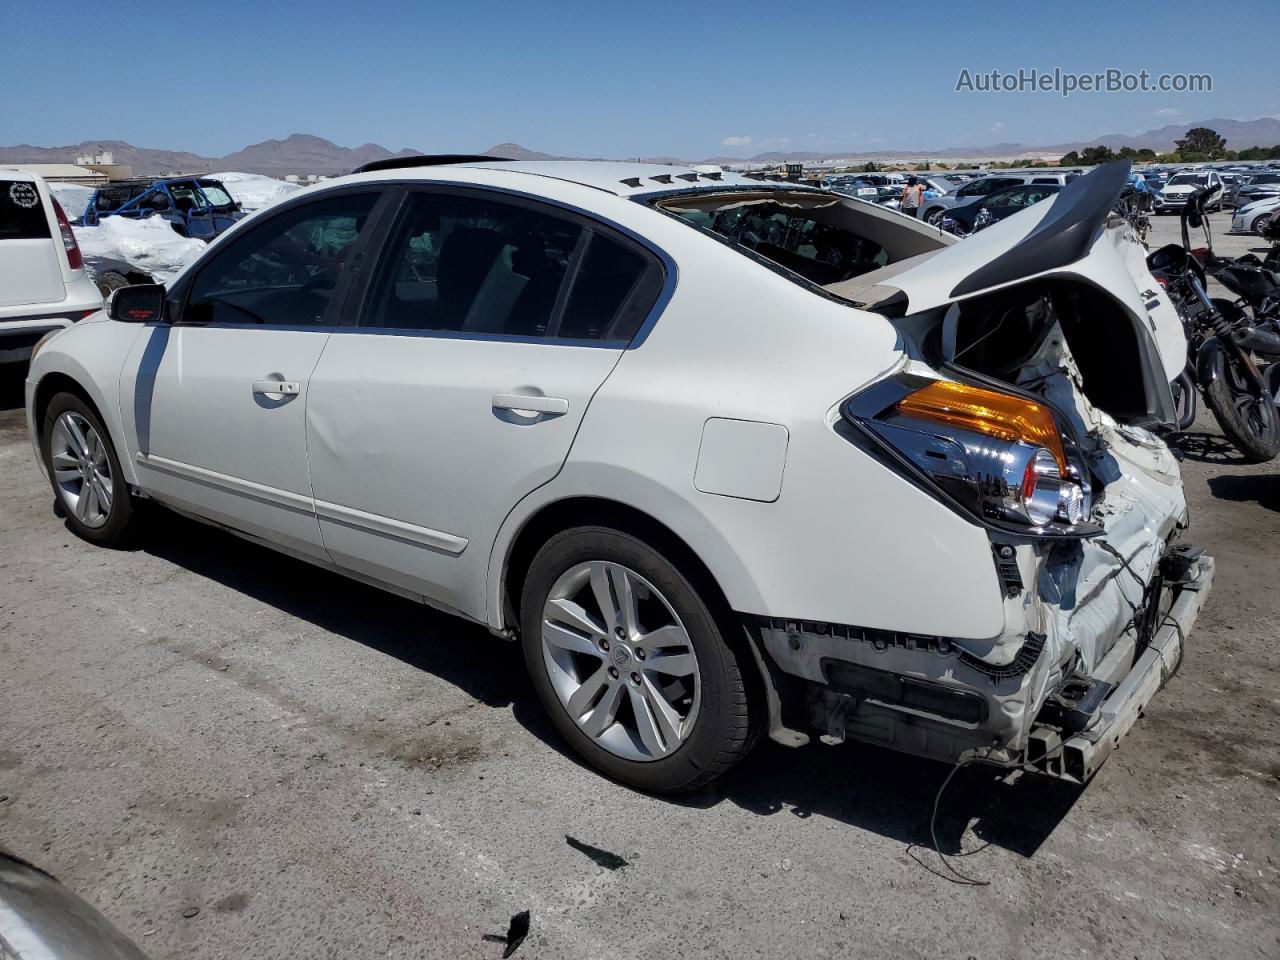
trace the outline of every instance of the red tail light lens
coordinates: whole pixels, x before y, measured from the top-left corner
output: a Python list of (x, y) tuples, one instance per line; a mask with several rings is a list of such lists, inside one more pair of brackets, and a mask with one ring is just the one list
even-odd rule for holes
[(1209, 249), (1205, 247), (1195, 248), (1190, 251), (1191, 255), (1203, 266), (1207, 261), (1209, 254)]
[(51, 198), (66, 253), (69, 267), (73, 270), (80, 270), (83, 266), (83, 259), (73, 231), (68, 219), (56, 198)]

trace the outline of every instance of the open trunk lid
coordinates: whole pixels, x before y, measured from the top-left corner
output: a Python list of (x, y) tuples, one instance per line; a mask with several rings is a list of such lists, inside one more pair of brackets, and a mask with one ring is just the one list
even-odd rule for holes
[(866, 309), (898, 315), (921, 314), (1040, 278), (1077, 280), (1111, 297), (1134, 331), (1147, 406), (1145, 418), (1150, 422), (1170, 422), (1175, 415), (1169, 384), (1185, 366), (1185, 341), (1178, 316), (1146, 267), (1141, 245), (1131, 238), (1124, 223), (1107, 224), (1110, 210), (1127, 182), (1130, 163), (1121, 161), (1103, 166), (1069, 184), (1053, 198), (1022, 211), (958, 243), (825, 287), (827, 291)]

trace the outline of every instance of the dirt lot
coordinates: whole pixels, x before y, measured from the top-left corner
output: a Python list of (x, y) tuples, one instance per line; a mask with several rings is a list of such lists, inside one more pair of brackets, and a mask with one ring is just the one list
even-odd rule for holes
[[(0, 681), (0, 842), (59, 875), (157, 958), (498, 957), (503, 948), (480, 937), (504, 932), (514, 912), (532, 911), (532, 931), (516, 957), (952, 957), (957, 958), (1280, 957), (1280, 660), (1275, 582), (1280, 570), (1280, 465), (1242, 466), (1204, 417), (1189, 438), (1184, 474), (1197, 540), (1218, 557), (1217, 582), (1180, 670), (1117, 753), (1083, 791), (1031, 778), (1010, 785), (969, 769), (947, 791), (937, 831), (945, 851), (978, 850), (955, 865), (990, 886), (958, 886), (930, 872), (929, 810), (946, 768), (864, 747), (761, 748), (718, 787), (677, 803), (634, 794), (590, 773), (571, 758), (533, 700), (515, 647), (467, 624), (173, 518), (136, 552), (103, 552), (71, 537), (56, 518), (24, 433), (20, 380), (9, 371), (0, 394)], [(628, 865), (609, 870), (566, 842), (566, 835), (624, 858)], [(1176, 234), (1176, 220), (1158, 219), (1157, 238)], [(1250, 240), (1221, 241), (1220, 252), (1244, 252)]]

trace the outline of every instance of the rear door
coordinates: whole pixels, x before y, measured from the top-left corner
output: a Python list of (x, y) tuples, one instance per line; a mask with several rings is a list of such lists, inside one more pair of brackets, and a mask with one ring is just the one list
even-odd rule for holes
[(0, 307), (57, 303), (65, 299), (66, 293), (62, 272), (64, 253), (50, 221), (52, 212), (34, 180), (0, 177)]
[(498, 191), (437, 187), (408, 189), (367, 288), (351, 299), (344, 325), (334, 332), (312, 376), (307, 413), (307, 444), (317, 512), (326, 548), (337, 563), (476, 617), (482, 616), (489, 549), (503, 518), (524, 495), (553, 478), (564, 461), (587, 406), (656, 302), (665, 274), (658, 258), (639, 244), (576, 214)]

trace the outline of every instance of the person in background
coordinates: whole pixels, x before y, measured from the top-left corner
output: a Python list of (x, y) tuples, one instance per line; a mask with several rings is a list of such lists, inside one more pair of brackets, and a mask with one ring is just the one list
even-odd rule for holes
[(913, 217), (917, 216), (917, 212), (923, 201), (925, 190), (915, 177), (910, 175), (899, 199), (901, 212)]

